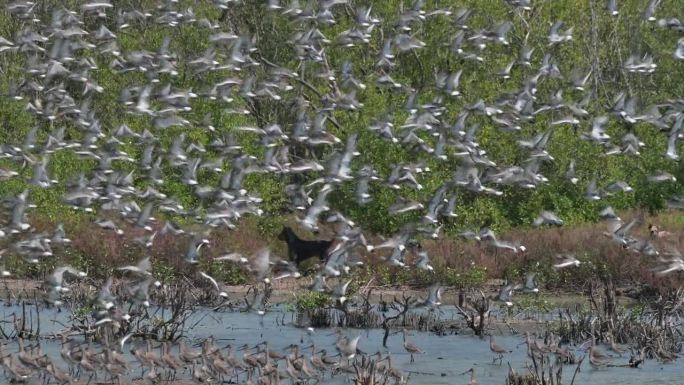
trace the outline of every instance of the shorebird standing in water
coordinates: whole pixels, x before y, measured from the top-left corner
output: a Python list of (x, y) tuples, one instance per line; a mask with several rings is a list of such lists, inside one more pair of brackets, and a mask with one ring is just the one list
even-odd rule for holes
[(511, 351), (501, 346), (496, 344), (493, 335), (490, 335), (490, 350), (494, 353), (498, 355), (498, 357), (494, 359), (493, 359), (492, 363), (494, 363), (498, 358), (500, 366), (502, 363), (503, 355), (507, 353), (511, 353)]
[(602, 352), (593, 344), (589, 347), (589, 360), (592, 367), (596, 368), (605, 367), (611, 363), (610, 357)]
[(462, 375), (466, 375), (464, 374), (470, 373), (470, 378), (468, 384), (469, 385), (476, 385), (478, 384), (476, 379), (475, 376), (475, 369), (471, 367), (470, 369), (460, 374)]
[(403, 329), (403, 346), (406, 351), (410, 354), (410, 362), (413, 363), (414, 361), (414, 354), (424, 354), (425, 352), (415, 344), (408, 340), (408, 331), (405, 329)]

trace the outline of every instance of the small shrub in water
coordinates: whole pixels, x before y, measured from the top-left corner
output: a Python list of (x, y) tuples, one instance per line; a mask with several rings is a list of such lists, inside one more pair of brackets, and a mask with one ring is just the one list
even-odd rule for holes
[(328, 305), (330, 301), (330, 297), (328, 294), (319, 292), (307, 292), (300, 295), (296, 295), (294, 303), (295, 307), (298, 311), (310, 311), (322, 308)]

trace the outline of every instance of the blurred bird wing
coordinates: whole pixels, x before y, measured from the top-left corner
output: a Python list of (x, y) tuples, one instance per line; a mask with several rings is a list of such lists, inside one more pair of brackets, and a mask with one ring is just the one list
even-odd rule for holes
[(252, 266), (259, 276), (260, 276), (266, 273), (270, 266), (270, 249), (266, 248), (263, 248), (257, 251), (252, 262)]
[(239, 253), (234, 252), (232, 253), (226, 254), (215, 258), (215, 260), (220, 260), (218, 261), (227, 260), (233, 262), (238, 263), (242, 262), (244, 260), (244, 256), (243, 255)]
[(214, 278), (209, 275), (205, 273), (200, 271), (200, 275), (211, 282), (214, 287), (215, 287), (217, 291), (220, 291), (220, 288), (218, 283)]
[(151, 269), (152, 268), (151, 261), (150, 257), (146, 257), (139, 262), (137, 266), (139, 269), (145, 272), (149, 272)]

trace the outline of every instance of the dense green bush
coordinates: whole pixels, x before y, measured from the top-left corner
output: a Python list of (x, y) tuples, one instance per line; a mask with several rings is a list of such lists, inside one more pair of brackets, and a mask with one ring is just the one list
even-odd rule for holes
[(330, 302), (330, 297), (328, 294), (319, 292), (307, 291), (307, 292), (296, 294), (294, 300), (294, 304), (296, 311), (300, 312), (311, 311), (323, 308), (327, 306)]
[[(474, 11), (469, 23), (471, 30), (484, 29), (507, 19), (513, 23), (509, 46), (493, 45), (481, 52), (485, 64), (460, 59), (451, 53), (448, 46), (457, 29), (447, 17), (433, 17), (411, 32), (427, 43), (427, 48), (397, 54), (397, 65), (390, 73), (397, 82), (421, 91), (418, 103), (427, 103), (440, 94), (434, 87), (434, 72), (463, 70), (460, 98), (445, 98), (445, 123), (452, 124), (464, 107), (482, 99), (491, 104), (501, 95), (519, 89), (524, 79), (535, 73), (546, 53), (552, 54), (565, 77), (561, 79), (542, 79), (537, 96), (539, 101), (548, 101), (556, 91), (563, 88), (565, 100), (578, 101), (583, 95), (567, 86), (574, 69), (586, 71), (596, 64), (590, 91), (597, 93), (587, 109), (594, 115), (605, 114), (618, 92), (639, 96), (639, 111), (684, 94), (683, 66), (671, 56), (679, 35), (640, 18), (644, 1), (632, 0), (620, 2), (620, 16), (610, 17), (599, 0), (536, 2), (533, 12), (516, 11), (502, 0), (471, 0), (458, 3)], [(576, 130), (563, 126), (555, 128), (549, 150), (556, 162), (541, 167), (550, 182), (532, 190), (505, 188), (503, 197), (480, 196), (464, 192), (459, 196), (458, 218), (445, 222), (445, 233), (491, 221), (494, 230), (529, 225), (541, 209), (553, 210), (570, 225), (596, 220), (596, 209), (607, 203), (618, 209), (643, 208), (655, 211), (662, 209), (668, 197), (682, 192), (681, 184), (648, 184), (644, 177), (658, 169), (684, 179), (682, 163), (663, 160), (667, 137), (643, 121), (630, 127), (612, 118), (608, 131), (616, 144), (624, 133), (632, 131), (646, 144), (641, 156), (603, 157), (601, 148), (580, 139), (578, 132), (592, 126), (589, 118)], [(402, 108), (409, 93), (392, 91), (375, 84), (381, 73), (374, 65), (384, 37), (394, 34), (402, 1), (394, 0), (378, 2), (353, 2), (373, 4), (373, 13), (383, 21), (367, 46), (347, 47), (332, 43), (326, 50), (330, 68), (339, 69), (345, 60), (352, 61), (354, 73), (368, 85), (356, 95), (365, 106), (359, 111), (334, 111), (335, 125), (328, 123), (329, 131), (343, 139), (358, 131), (360, 156), (354, 161), (354, 169), (370, 163), (385, 177), (396, 163), (423, 160), (434, 171), (421, 175), (422, 191), (405, 188), (399, 193), (380, 184), (371, 186), (375, 201), (363, 207), (356, 204), (353, 184), (345, 184), (331, 195), (331, 206), (346, 213), (364, 228), (374, 233), (391, 233), (419, 215), (388, 216), (386, 210), (399, 195), (424, 201), (457, 170), (458, 161), (440, 161), (381, 139), (367, 130), (372, 122), (393, 111), (395, 127), (403, 124), (408, 115)], [(301, 78), (308, 80), (314, 91), (299, 84), (280, 101), (258, 98), (248, 102), (237, 96), (232, 104), (197, 97), (190, 112), (184, 116), (194, 124), (157, 131), (164, 149), (183, 131), (188, 139), (207, 146), (214, 138), (242, 125), (265, 125), (276, 122), (287, 128), (295, 121), (294, 99), (302, 95), (318, 106), (318, 96), (333, 91), (330, 82), (316, 76), (325, 66), (319, 63), (299, 64), (292, 48), (291, 35), (306, 26), (266, 10), (264, 2), (246, 1), (223, 11), (207, 2), (180, 1), (177, 9), (193, 8), (196, 19), (219, 20), (219, 30), (254, 35), (259, 56), (286, 68), (298, 68)], [(226, 70), (195, 75), (186, 63), (209, 48), (209, 29), (185, 25), (174, 29), (152, 22), (117, 31), (114, 16), (103, 22), (117, 34), (122, 50), (158, 50), (165, 36), (172, 37), (170, 51), (178, 54), (178, 76), (163, 75), (160, 80), (181, 89), (206, 90), (219, 80), (237, 74)], [(147, 83), (146, 77), (137, 71), (121, 74), (109, 68), (112, 58), (88, 51), (99, 67), (92, 76), (106, 91), (93, 97), (92, 106), (107, 135), (124, 123), (139, 133), (150, 127), (150, 119), (125, 113), (117, 98), (123, 88)], [(77, 213), (61, 204), (67, 180), (94, 167), (93, 160), (82, 160), (67, 150), (50, 157), (49, 173), (61, 183), (47, 189), (31, 187), (30, 200), (38, 206), (31, 215), (53, 221), (77, 222), (94, 219), (92, 215)], [(288, 176), (254, 173), (245, 178), (245, 188), (261, 196), (264, 213), (255, 226), (267, 237), (274, 237), (289, 212), (283, 190), (291, 182), (306, 183), (322, 175)], [(549, 124), (563, 113), (539, 114), (534, 121), (524, 124), (520, 135), (499, 132), (488, 118), (475, 116), (470, 121), (483, 124), (477, 140), (499, 166), (520, 164), (528, 155), (516, 145), (516, 139), (530, 137), (549, 128)], [(38, 141), (43, 142), (53, 127), (24, 110), (27, 102), (1, 98), (0, 141), (19, 145), (30, 128), (39, 126)], [(163, 184), (158, 189), (201, 213), (206, 207), (180, 179), (181, 170), (166, 165)], [(6, 95), (12, 82), (25, 77), (26, 54), (6, 52), (0, 55), (0, 89)], [(622, 179), (635, 188), (633, 193), (613, 195), (596, 204), (583, 199), (586, 184), (595, 177), (600, 185)], [(622, 63), (631, 54), (653, 53), (659, 66), (652, 75), (634, 75), (622, 70)], [(524, 44), (535, 48), (532, 69), (515, 67), (508, 81), (494, 76), (497, 70), (516, 58)], [(341, 7), (335, 11), (337, 24), (319, 27), (330, 40), (353, 24), (353, 7)], [(550, 25), (559, 19), (574, 30), (573, 42), (549, 47), (546, 38)], [(32, 169), (18, 169), (20, 176), (0, 183), (0, 196), (11, 197), (25, 188)], [(27, 25), (0, 11), (0, 36), (11, 38)], [(263, 148), (251, 134), (235, 133), (247, 153), (263, 159)], [(575, 187), (562, 178), (570, 159), (576, 159), (579, 182)], [(664, 2), (658, 10), (658, 17), (682, 16), (678, 2)], [(208, 112), (218, 132), (212, 134), (197, 124)], [(200, 184), (215, 185), (219, 182), (215, 174), (199, 173)], [(441, 7), (458, 8), (451, 1), (426, 1), (426, 9)], [(141, 149), (126, 139), (123, 147), (132, 157), (139, 156)], [(253, 115), (245, 116), (227, 113), (226, 108), (249, 107)], [(260, 80), (268, 76), (266, 65), (248, 70)], [(113, 168), (123, 170), (136, 169), (136, 165), (115, 161)], [(330, 151), (317, 148), (312, 155), (324, 162)], [(74, 127), (67, 127), (68, 139), (79, 139), (81, 135)], [(139, 1), (135, 6), (151, 10), (157, 2)], [(41, 5), (48, 11), (59, 3), (48, 0)], [(306, 149), (293, 143), (292, 153), (303, 154)], [(141, 177), (134, 183), (141, 189), (150, 183)], [(96, 29), (98, 21), (88, 19), (85, 28)], [(15, 164), (0, 159), (0, 167), (17, 168)], [(120, 2), (116, 7), (129, 8), (133, 2)], [(76, 8), (79, 2), (68, 2), (63, 6)], [(206, 157), (211, 160), (218, 155), (208, 150)], [(183, 224), (192, 219), (173, 218)]]

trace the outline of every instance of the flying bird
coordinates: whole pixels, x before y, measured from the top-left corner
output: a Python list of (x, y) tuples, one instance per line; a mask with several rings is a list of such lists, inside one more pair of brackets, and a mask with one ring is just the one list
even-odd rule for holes
[(556, 257), (557, 263), (552, 266), (556, 269), (562, 269), (567, 267), (574, 266), (578, 267), (581, 263), (574, 255), (570, 254), (557, 254)]

